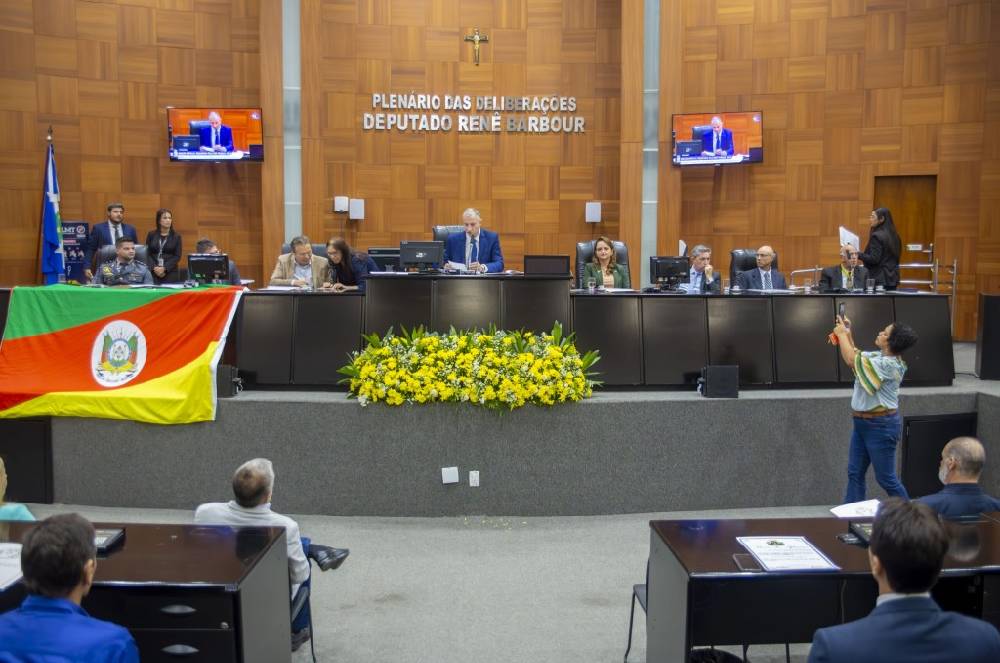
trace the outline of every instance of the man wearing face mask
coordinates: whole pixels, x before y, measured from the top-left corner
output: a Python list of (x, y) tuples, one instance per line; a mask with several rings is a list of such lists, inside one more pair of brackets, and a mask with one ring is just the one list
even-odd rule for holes
[(928, 505), (944, 518), (951, 519), (973, 516), (985, 512), (1000, 511), (1000, 500), (987, 495), (978, 484), (985, 462), (985, 449), (978, 439), (971, 437), (958, 437), (948, 442), (942, 451), (938, 476), (944, 488), (937, 493), (922, 497), (917, 500)]

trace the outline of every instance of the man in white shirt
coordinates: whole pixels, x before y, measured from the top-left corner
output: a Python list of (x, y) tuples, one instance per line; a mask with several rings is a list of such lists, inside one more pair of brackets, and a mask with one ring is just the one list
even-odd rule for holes
[[(310, 576), (309, 558), (315, 560), (323, 571), (338, 568), (350, 552), (346, 549), (338, 549), (310, 543), (309, 539), (300, 537), (298, 523), (289, 517), (273, 512), (270, 505), (273, 489), (274, 473), (271, 461), (263, 458), (256, 458), (245, 463), (236, 470), (232, 482), (235, 499), (227, 503), (205, 503), (196, 508), (194, 519), (196, 523), (212, 525), (276, 527), (286, 528), (288, 564), (292, 598), (302, 585), (308, 583)], [(307, 605), (292, 624), (293, 638), (293, 651), (309, 638), (309, 610)]]

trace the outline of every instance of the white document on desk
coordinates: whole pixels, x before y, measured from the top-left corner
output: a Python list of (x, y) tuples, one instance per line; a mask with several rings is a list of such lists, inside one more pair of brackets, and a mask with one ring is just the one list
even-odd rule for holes
[(840, 569), (804, 537), (786, 536), (767, 537), (763, 536), (750, 536), (748, 537), (737, 537), (737, 541), (757, 560), (765, 571), (832, 571)]
[(831, 508), (830, 510), (837, 518), (872, 518), (875, 516), (880, 503), (878, 499), (871, 499), (864, 501), (844, 504)]
[(15, 543), (0, 543), (0, 591), (5, 590), (19, 580), (22, 576), (20, 559), (21, 553), (21, 544)]

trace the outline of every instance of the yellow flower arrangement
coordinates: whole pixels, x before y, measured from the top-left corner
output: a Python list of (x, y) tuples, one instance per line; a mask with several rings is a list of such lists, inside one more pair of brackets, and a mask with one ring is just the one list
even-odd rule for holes
[(383, 337), (374, 334), (365, 337), (367, 345), (363, 351), (353, 353), (351, 362), (338, 371), (346, 377), (340, 382), (349, 384), (349, 391), (363, 406), (375, 401), (397, 406), (406, 403), (467, 402), (497, 410), (512, 410), (528, 403), (549, 406), (559, 403), (577, 401), (591, 396), (593, 387), (601, 383), (591, 379), (590, 369), (600, 358), (595, 350), (580, 355), (574, 344), (574, 335), (564, 335), (561, 324), (556, 322), (550, 334), (537, 335), (530, 332), (489, 330), (457, 332), (453, 327), (448, 334), (427, 333), (422, 327), (395, 336), (391, 330)]

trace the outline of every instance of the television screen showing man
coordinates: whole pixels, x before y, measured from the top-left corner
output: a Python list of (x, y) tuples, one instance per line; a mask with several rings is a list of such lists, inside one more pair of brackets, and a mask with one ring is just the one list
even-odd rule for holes
[(204, 152), (219, 152), (226, 153), (234, 151), (234, 147), (231, 128), (222, 124), (222, 119), (218, 112), (213, 111), (208, 115), (209, 126), (204, 126), (199, 128), (199, 133), (201, 145), (200, 149)]
[(702, 134), (702, 156), (728, 157), (734, 155), (734, 147), (732, 131), (724, 128), (722, 118), (718, 116), (714, 116), (711, 120), (711, 124), (712, 130)]

